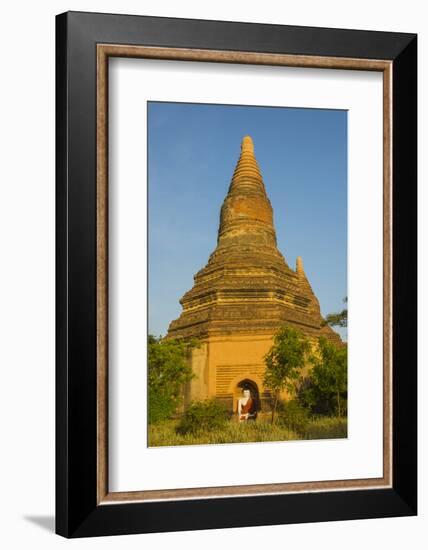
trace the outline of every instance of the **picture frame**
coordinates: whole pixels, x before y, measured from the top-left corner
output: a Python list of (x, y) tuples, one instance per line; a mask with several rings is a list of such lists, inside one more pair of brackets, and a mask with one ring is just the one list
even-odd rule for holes
[[(415, 515), (417, 511), (417, 310), (416, 306), (417, 136), (416, 128), (417, 36), (412, 34), (104, 14), (69, 12), (56, 17), (56, 430), (56, 533), (66, 537), (78, 537), (311, 522)], [(373, 71), (383, 73), (383, 241), (384, 245), (383, 276), (384, 476), (378, 479), (341, 480), (260, 487), (226, 487), (167, 491), (145, 495), (140, 490), (119, 495), (108, 491), (108, 213), (108, 61), (112, 56), (238, 64)]]

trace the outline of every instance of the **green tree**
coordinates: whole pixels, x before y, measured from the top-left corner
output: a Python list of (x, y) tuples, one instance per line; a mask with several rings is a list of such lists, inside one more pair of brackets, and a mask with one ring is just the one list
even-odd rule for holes
[(313, 366), (309, 372), (308, 377), (302, 385), (300, 392), (300, 399), (314, 410), (329, 414), (335, 414), (340, 417), (345, 413), (347, 400), (347, 346), (338, 347), (325, 338), (320, 336), (319, 341), (318, 354), (311, 357), (311, 361)]
[(301, 370), (305, 363), (306, 354), (310, 348), (309, 343), (302, 333), (291, 327), (283, 326), (279, 330), (275, 335), (273, 345), (264, 358), (266, 366), (264, 378), (264, 385), (273, 393), (272, 414), (272, 424), (274, 423), (276, 412), (281, 391), (287, 389), (290, 393), (294, 393), (296, 388), (296, 384), (299, 378)]
[(170, 417), (181, 403), (183, 398), (183, 385), (194, 377), (188, 359), (192, 349), (199, 344), (194, 340), (189, 341), (172, 339), (168, 340), (154, 337), (149, 334), (148, 341), (148, 411), (149, 423), (154, 423)]
[[(325, 324), (327, 324), (331, 326), (337, 326), (345, 328), (347, 327), (347, 323), (348, 313), (347, 307), (342, 310), (342, 311), (335, 313), (331, 313), (326, 316), (325, 320)], [(347, 303), (347, 297), (342, 300), (346, 303)]]

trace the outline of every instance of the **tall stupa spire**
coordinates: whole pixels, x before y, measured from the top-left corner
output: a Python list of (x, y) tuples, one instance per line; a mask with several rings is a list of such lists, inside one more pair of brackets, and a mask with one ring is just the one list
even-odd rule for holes
[(241, 145), (241, 153), (235, 168), (226, 198), (221, 209), (218, 243), (219, 247), (230, 246), (237, 244), (257, 244), (276, 248), (276, 238), (273, 220), (273, 213), (271, 204), (267, 196), (261, 172), (254, 154), (254, 145), (250, 136), (244, 136)]
[(238, 189), (247, 188), (260, 193), (265, 194), (265, 190), (261, 172), (254, 154), (254, 145), (251, 137), (247, 135), (242, 139), (241, 146), (241, 153), (236, 166), (229, 189), (229, 193)]

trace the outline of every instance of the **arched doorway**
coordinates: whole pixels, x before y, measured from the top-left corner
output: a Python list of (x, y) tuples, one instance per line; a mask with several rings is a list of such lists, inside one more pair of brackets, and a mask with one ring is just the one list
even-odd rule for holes
[(234, 397), (233, 402), (234, 412), (237, 412), (237, 407), (238, 401), (241, 396), (244, 389), (249, 389), (252, 397), (255, 401), (257, 410), (260, 411), (260, 398), (258, 385), (252, 380), (247, 378), (240, 381), (236, 386), (234, 393)]

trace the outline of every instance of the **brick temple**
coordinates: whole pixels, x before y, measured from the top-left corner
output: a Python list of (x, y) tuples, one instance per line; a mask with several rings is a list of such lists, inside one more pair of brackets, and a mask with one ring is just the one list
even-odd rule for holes
[(217, 245), (208, 262), (194, 277), (194, 286), (180, 300), (183, 310), (179, 318), (170, 323), (167, 338), (197, 337), (203, 344), (192, 352), (191, 363), (195, 377), (186, 391), (186, 401), (215, 397), (234, 409), (244, 385), (248, 386), (263, 405), (269, 394), (263, 386), (264, 356), (271, 347), (273, 336), (280, 326), (289, 325), (301, 331), (314, 343), (321, 334), (341, 344), (339, 335), (323, 323), (319, 303), (306, 276), (301, 257), (297, 258), (295, 270), (291, 269), (278, 249), (273, 218), (273, 211), (254, 152), (252, 137), (245, 136), (242, 141), (240, 155), (225, 199), (221, 209)]

